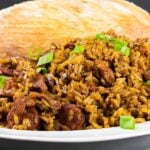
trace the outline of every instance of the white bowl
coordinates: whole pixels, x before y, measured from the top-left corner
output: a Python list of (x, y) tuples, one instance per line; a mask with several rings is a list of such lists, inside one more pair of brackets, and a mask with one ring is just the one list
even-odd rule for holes
[(120, 127), (116, 127), (101, 129), (82, 130), (74, 131), (29, 131), (15, 130), (3, 128), (0, 128), (0, 138), (6, 139), (21, 140), (30, 141), (49, 142), (59, 142), (63, 143), (76, 142), (93, 142), (106, 141), (122, 139), (127, 138), (136, 137), (146, 135), (150, 135), (150, 122), (146, 122), (144, 123), (138, 124), (136, 125), (136, 129), (132, 130), (122, 129)]

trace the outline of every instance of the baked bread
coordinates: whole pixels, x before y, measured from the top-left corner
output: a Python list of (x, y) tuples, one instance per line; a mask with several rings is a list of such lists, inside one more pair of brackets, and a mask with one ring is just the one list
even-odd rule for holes
[(124, 35), (128, 37), (133, 40), (137, 38), (143, 38), (145, 37), (150, 38), (150, 17), (149, 13), (145, 11), (133, 4), (129, 2), (122, 0), (56, 0), (38, 0), (34, 1), (30, 1), (19, 4), (3, 10), (0, 13), (0, 53), (7, 53), (12, 56), (21, 55), (26, 55), (28, 47), (35, 46), (40, 47), (44, 50), (46, 50), (51, 42), (60, 43), (64, 42), (69, 39), (78, 37), (82, 38), (91, 36), (95, 36), (95, 34), (112, 29), (118, 34)]

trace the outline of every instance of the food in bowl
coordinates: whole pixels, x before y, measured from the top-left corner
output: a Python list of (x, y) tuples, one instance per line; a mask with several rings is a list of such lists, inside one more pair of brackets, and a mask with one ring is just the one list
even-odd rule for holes
[(123, 0), (96, 0), (98, 1), (80, 0), (73, 1), (67, 0), (36, 0), (22, 3), (0, 11), (0, 108), (0, 126), (13, 129), (30, 130), (77, 130), (106, 128), (120, 125), (122, 128), (135, 129), (135, 122), (143, 122), (150, 119), (149, 100), (150, 102), (150, 43), (149, 39), (150, 31), (150, 17), (148, 13), (133, 4)]
[(138, 39), (134, 41), (131, 41), (123, 36), (116, 35), (112, 30), (107, 33), (101, 33), (92, 38), (80, 39), (73, 39), (64, 45), (57, 45), (54, 43), (51, 44), (48, 51), (43, 53), (41, 49), (37, 47), (32, 47), (28, 49), (28, 55), (23, 57), (5, 57), (0, 59), (0, 97), (0, 110), (1, 114), (0, 122), (1, 126), (15, 129), (34, 130), (73, 130), (106, 128), (120, 125), (119, 124), (120, 116), (133, 116), (137, 123), (150, 120), (150, 64), (150, 44), (147, 39)]

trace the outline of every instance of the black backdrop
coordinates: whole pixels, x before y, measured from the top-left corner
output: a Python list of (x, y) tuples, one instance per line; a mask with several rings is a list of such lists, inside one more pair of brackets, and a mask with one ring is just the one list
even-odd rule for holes
[[(135, 3), (141, 7), (147, 10), (148, 11), (150, 11), (150, 0), (129, 0), (127, 1), (131, 1)], [(0, 9), (7, 7), (16, 3), (17, 3), (24, 1), (28, 1), (26, 0), (0, 0)]]

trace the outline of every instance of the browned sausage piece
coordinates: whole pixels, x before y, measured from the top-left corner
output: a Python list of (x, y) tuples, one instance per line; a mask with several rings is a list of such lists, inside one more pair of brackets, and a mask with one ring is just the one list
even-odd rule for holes
[(17, 99), (14, 103), (12, 107), (7, 116), (7, 118), (8, 126), (11, 127), (15, 124), (14, 119), (14, 115), (17, 115), (19, 120), (17, 121), (20, 122), (22, 121), (22, 116), (25, 110), (26, 105), (25, 100), (26, 99), (19, 98), (21, 99)]
[(95, 63), (98, 69), (100, 74), (102, 77), (103, 80), (104, 78), (104, 83), (102, 84), (106, 84), (104, 85), (108, 86), (112, 85), (113, 81), (114, 83), (115, 77), (114, 73), (111, 68), (107, 67), (104, 62), (100, 60), (96, 60)]
[(9, 97), (13, 96), (13, 95), (16, 91), (18, 86), (13, 77), (8, 77), (8, 79), (6, 81), (5, 85), (3, 89), (0, 89), (0, 96), (4, 96), (8, 97), (11, 96)]
[(148, 71), (145, 71), (143, 75), (145, 80), (150, 80), (150, 70), (146, 70)]
[(32, 83), (32, 88), (39, 90), (43, 92), (49, 91), (48, 90), (48, 86), (47, 88), (45, 77), (42, 75), (37, 75), (37, 76)]
[[(15, 114), (18, 118), (18, 123), (21, 124), (24, 119), (28, 119), (30, 125), (29, 126), (27, 129), (30, 130), (34, 130), (39, 128), (40, 124), (40, 118), (37, 111), (36, 110), (33, 106), (34, 105), (33, 102), (32, 103), (31, 105), (31, 101), (33, 101), (33, 100), (30, 101), (29, 98), (25, 97), (21, 97), (17, 99), (16, 99), (12, 107), (7, 116), (7, 119), (8, 127), (12, 128), (15, 123), (14, 116)], [(33, 107), (30, 107), (28, 106), (32, 106)]]
[(27, 108), (25, 113), (24, 113), (23, 117), (25, 120), (25, 118), (29, 120), (30, 124), (30, 127), (29, 125), (28, 130), (32, 130), (39, 129), (40, 125), (40, 118), (36, 109), (32, 107), (28, 107), (30, 108)]
[(61, 106), (61, 104), (59, 100), (56, 100), (52, 98), (48, 95), (44, 93), (40, 94), (42, 93), (34, 92), (30, 92), (30, 97), (35, 98), (44, 98), (46, 101), (47, 99), (47, 101), (50, 105), (52, 109), (52, 110), (56, 111), (60, 110)]
[(75, 104), (68, 104), (64, 105), (60, 111), (59, 115), (60, 119), (60, 123), (64, 126), (65, 126), (70, 130), (76, 130), (83, 129), (85, 122), (85, 117), (81, 109), (76, 106)]
[(8, 68), (8, 66), (0, 66), (0, 74), (9, 76), (13, 76), (13, 70)]

